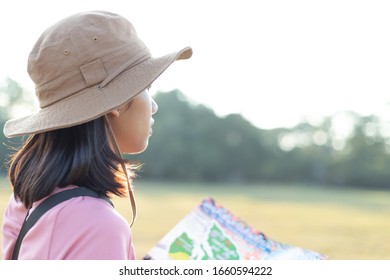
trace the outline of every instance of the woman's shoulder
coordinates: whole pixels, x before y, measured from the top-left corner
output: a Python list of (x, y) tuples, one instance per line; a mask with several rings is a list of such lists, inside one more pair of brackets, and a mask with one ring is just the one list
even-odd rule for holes
[(59, 256), (64, 259), (134, 259), (134, 251), (132, 244), (131, 230), (128, 222), (104, 199), (86, 196), (78, 196), (70, 199), (61, 204), (59, 208), (52, 213), (52, 217), (54, 224), (50, 248), (50, 258), (55, 258), (52, 256)]
[(123, 227), (128, 228), (129, 226), (128, 222), (116, 211), (114, 207), (109, 204), (105, 199), (88, 196), (77, 196), (66, 201), (60, 204), (59, 210), (58, 208), (56, 218), (61, 224), (68, 221), (74, 224), (81, 224), (85, 227), (89, 225), (95, 228), (100, 226), (105, 228), (109, 226), (117, 227)]
[[(37, 222), (25, 237), (21, 250), (20, 257), (30, 259), (135, 259), (129, 223), (104, 199), (85, 196), (79, 196), (70, 199), (58, 204), (46, 212)], [(11, 196), (3, 221), (3, 256), (9, 259), (16, 237), (19, 232), (27, 210), (20, 201), (13, 196)], [(74, 185), (60, 190), (56, 189), (55, 194), (66, 189), (75, 188)], [(36, 202), (33, 206), (36, 207), (45, 200)], [(40, 248), (38, 251), (30, 248)]]

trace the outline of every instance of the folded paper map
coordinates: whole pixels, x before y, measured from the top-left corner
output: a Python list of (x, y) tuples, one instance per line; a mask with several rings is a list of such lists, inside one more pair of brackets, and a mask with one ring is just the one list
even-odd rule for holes
[(325, 255), (306, 249), (282, 243), (269, 238), (264, 234), (254, 229), (225, 208), (216, 204), (212, 198), (207, 198), (187, 215), (162, 238), (147, 254), (143, 259), (166, 260), (272, 260), (278, 259), (285, 260), (315, 260), (326, 259)]

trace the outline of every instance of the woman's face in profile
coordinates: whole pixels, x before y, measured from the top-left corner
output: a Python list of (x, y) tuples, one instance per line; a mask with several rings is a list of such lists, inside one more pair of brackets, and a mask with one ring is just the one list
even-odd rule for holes
[(109, 113), (109, 117), (112, 128), (120, 150), (122, 153), (131, 154), (142, 153), (147, 147), (149, 138), (152, 134), (152, 126), (154, 122), (153, 115), (158, 109), (157, 105), (150, 95), (148, 90), (144, 90), (129, 102)]

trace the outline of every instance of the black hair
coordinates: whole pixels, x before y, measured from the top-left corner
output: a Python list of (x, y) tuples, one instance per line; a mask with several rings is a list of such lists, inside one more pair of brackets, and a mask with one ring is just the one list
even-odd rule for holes
[(20, 199), (27, 208), (31, 207), (32, 203), (50, 195), (56, 187), (62, 188), (71, 185), (84, 186), (94, 190), (105, 196), (112, 194), (122, 196), (126, 194), (127, 178), (122, 166), (126, 165), (131, 170), (127, 172), (133, 176), (137, 166), (131, 164), (113, 151), (109, 141), (104, 116), (95, 120), (75, 126), (36, 134), (29, 136), (22, 147), (12, 156), (10, 163), (9, 176), (14, 192), (15, 197)]

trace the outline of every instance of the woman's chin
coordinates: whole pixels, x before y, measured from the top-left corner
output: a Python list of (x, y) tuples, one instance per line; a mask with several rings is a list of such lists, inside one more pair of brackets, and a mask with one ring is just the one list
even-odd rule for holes
[(145, 151), (148, 145), (148, 140), (142, 145), (140, 145), (136, 147), (132, 147), (127, 149), (122, 150), (122, 153), (127, 154), (139, 154)]

